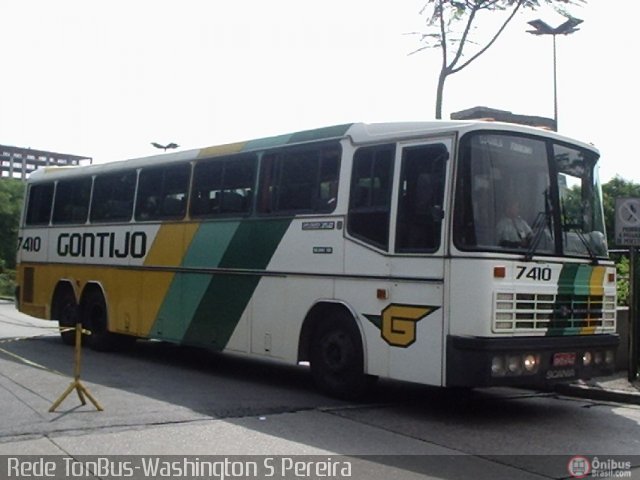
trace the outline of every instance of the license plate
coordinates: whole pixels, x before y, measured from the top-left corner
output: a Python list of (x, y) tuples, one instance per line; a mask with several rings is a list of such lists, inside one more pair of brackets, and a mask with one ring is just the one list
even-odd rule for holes
[(575, 365), (576, 361), (576, 356), (575, 351), (571, 353), (555, 353), (553, 357), (553, 361), (552, 365), (555, 367), (571, 366)]
[(576, 375), (575, 369), (571, 368), (561, 368), (563, 369), (552, 370), (546, 371), (546, 380), (558, 380), (574, 378)]

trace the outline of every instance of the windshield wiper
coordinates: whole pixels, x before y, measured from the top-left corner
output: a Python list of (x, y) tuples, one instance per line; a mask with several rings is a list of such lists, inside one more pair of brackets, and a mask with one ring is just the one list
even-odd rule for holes
[(543, 236), (545, 231), (545, 227), (549, 227), (549, 231), (553, 231), (552, 226), (552, 214), (553, 210), (550, 201), (548, 189), (543, 190), (544, 204), (544, 211), (540, 211), (537, 215), (532, 227), (533, 236), (528, 249), (525, 255), (525, 261), (530, 261), (533, 257)]
[(599, 261), (597, 256), (590, 245), (589, 241), (586, 238), (583, 232), (577, 229), (576, 228), (574, 232), (585, 247), (591, 260), (591, 264), (595, 266), (599, 265)]
[(533, 236), (528, 249), (524, 257), (525, 261), (531, 261), (543, 236), (545, 231), (545, 227), (550, 224), (551, 216), (551, 210), (542, 213), (542, 211), (538, 213), (532, 227)]
[(561, 202), (561, 208), (563, 213), (562, 216), (562, 232), (571, 232), (575, 234), (578, 238), (585, 248), (591, 261), (591, 264), (596, 266), (600, 264), (597, 256), (586, 237), (583, 231), (583, 225), (580, 223), (567, 223), (563, 220), (567, 218), (565, 209), (564, 202)]

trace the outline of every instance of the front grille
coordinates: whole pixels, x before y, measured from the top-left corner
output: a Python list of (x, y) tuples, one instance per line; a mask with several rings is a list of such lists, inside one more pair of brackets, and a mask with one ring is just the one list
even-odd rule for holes
[(616, 313), (615, 296), (604, 295), (565, 295), (530, 293), (520, 293), (498, 292), (494, 298), (494, 312), (493, 331), (497, 333), (506, 332), (527, 332), (538, 333), (542, 331), (574, 329), (578, 330), (587, 329), (593, 329), (582, 333), (598, 333), (615, 331)]

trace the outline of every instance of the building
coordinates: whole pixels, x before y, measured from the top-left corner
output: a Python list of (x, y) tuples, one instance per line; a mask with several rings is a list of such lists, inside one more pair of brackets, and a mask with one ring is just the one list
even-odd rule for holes
[(454, 120), (489, 119), (496, 121), (506, 122), (532, 126), (537, 127), (546, 128), (556, 132), (556, 122), (552, 119), (544, 117), (527, 115), (515, 114), (511, 112), (482, 106), (477, 106), (464, 110), (451, 113), (450, 118)]
[(48, 166), (71, 166), (92, 163), (92, 158), (90, 157), (59, 153), (34, 149), (0, 145), (0, 178), (10, 178), (26, 180), (30, 173), (38, 168)]

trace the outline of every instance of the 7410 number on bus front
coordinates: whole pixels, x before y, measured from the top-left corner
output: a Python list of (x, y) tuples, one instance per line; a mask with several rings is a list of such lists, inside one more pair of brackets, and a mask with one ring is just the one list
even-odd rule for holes
[(551, 268), (547, 267), (533, 266), (534, 267), (524, 266), (517, 266), (517, 272), (516, 279), (521, 279), (525, 278), (530, 279), (536, 281), (550, 281), (552, 277), (552, 272)]

